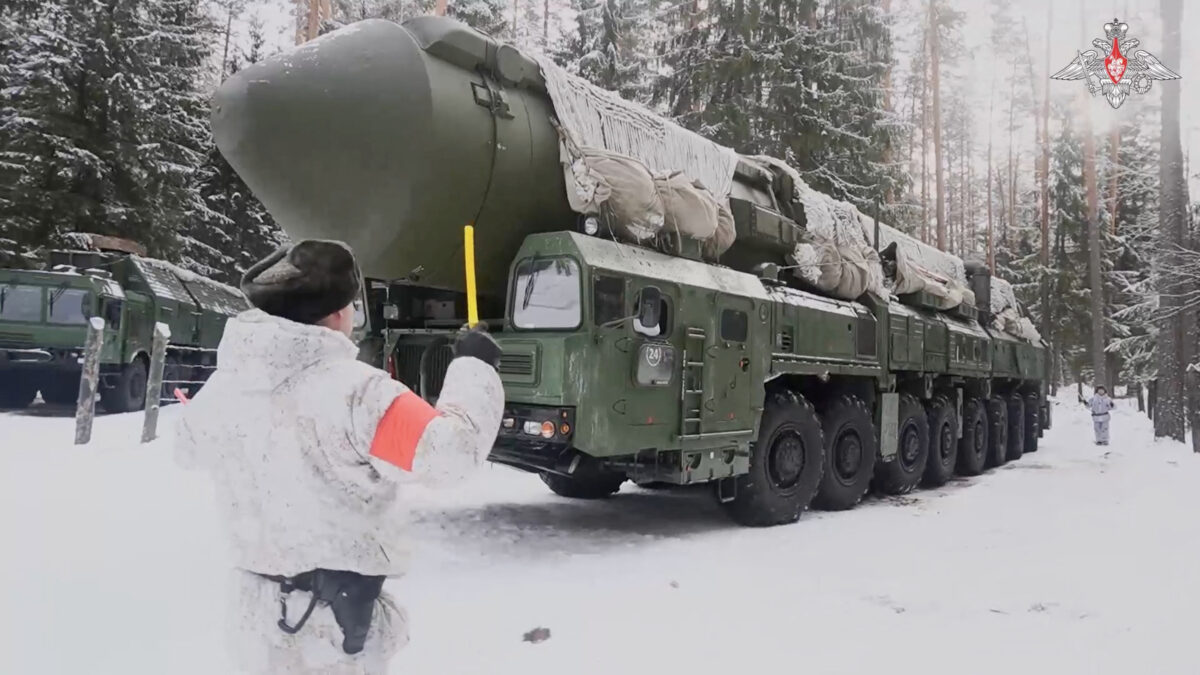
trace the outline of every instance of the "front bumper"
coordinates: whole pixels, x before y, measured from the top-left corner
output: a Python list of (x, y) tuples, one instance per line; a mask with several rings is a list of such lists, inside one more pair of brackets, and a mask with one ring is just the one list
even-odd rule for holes
[(490, 461), (530, 471), (564, 472), (568, 467), (562, 465), (566, 458), (576, 453), (571, 449), (575, 431), (575, 409), (570, 407), (534, 406), (511, 403), (506, 405), (497, 439), (489, 456)]
[(0, 368), (50, 367), (54, 368), (75, 369), (79, 368), (83, 358), (83, 350), (78, 348), (24, 347), (5, 346), (0, 348)]

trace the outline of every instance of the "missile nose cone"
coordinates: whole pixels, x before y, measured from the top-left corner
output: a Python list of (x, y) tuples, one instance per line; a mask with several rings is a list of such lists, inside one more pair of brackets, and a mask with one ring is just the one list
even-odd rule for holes
[(502, 291), (511, 259), (526, 234), (571, 226), (574, 219), (567, 208), (557, 134), (550, 123), (552, 107), (544, 92), (533, 87), (536, 72), (515, 53), (460, 23), (443, 17), (422, 17), (401, 25), (379, 20), (359, 22), (235, 73), (215, 93), (212, 110), (213, 133), (220, 151), (291, 239), (318, 238), (343, 240), (353, 248), (366, 277), (389, 279), (404, 277), (423, 266), (422, 284), (455, 288), (463, 286), (461, 239), (463, 225), (476, 223), (478, 276), (481, 292)]
[(374, 251), (386, 250), (412, 206), (411, 194), (427, 173), (419, 168), (431, 122), (430, 87), (422, 50), (407, 29), (387, 21), (364, 21), (328, 34), (292, 50), (250, 66), (227, 79), (216, 91), (211, 110), (214, 137), (219, 150), (292, 238), (333, 238), (348, 242), (363, 259), (364, 268), (371, 268)]

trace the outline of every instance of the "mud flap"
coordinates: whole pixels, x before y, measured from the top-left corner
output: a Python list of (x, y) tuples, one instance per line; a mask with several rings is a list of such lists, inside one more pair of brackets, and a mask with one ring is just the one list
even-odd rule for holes
[(955, 389), (956, 393), (956, 439), (961, 440), (963, 436), (963, 410), (964, 394), (963, 389), (960, 387)]
[(736, 485), (737, 477), (723, 478), (716, 481), (716, 496), (719, 503), (728, 503), (734, 501), (737, 495)]
[(879, 450), (882, 461), (889, 462), (896, 458), (898, 450), (898, 425), (899, 393), (883, 393), (878, 411), (879, 417), (876, 421), (880, 432), (880, 439)]

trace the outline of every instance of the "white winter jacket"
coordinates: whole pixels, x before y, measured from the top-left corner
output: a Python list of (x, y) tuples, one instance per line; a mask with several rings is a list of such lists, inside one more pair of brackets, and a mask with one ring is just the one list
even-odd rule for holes
[(1091, 397), (1087, 403), (1093, 417), (1107, 416), (1114, 406), (1112, 399), (1106, 395), (1096, 394)]
[[(403, 610), (385, 591), (379, 598), (363, 652), (349, 656), (340, 649), (342, 635), (329, 608), (320, 606), (297, 635), (286, 634), (276, 626), (280, 613), (278, 585), (253, 573), (290, 576), (316, 568), (350, 570), (369, 575), (400, 575), (406, 571), (409, 551), (402, 515), (394, 509), (404, 478), (436, 483), (457, 482), (485, 460), (499, 427), (503, 404), (502, 386), (494, 368), (472, 357), (453, 360), (435, 410), (385, 373), (356, 360), (357, 348), (347, 337), (326, 328), (296, 324), (253, 309), (229, 321), (218, 351), (219, 367), (198, 395), (184, 407), (175, 443), (177, 459), (183, 466), (206, 468), (213, 476), (234, 556), (225, 626), (232, 655), (241, 672), (277, 675), (383, 675), (392, 656), (407, 642), (407, 620)], [(297, 590), (288, 596), (289, 616), (294, 623), (306, 607), (309, 594)]]
[[(357, 347), (344, 335), (322, 327), (302, 325), (252, 309), (228, 321), (218, 352), (218, 368), (197, 396), (185, 406), (175, 447), (180, 464), (210, 470), (215, 480), (237, 567), (248, 571), (289, 576), (317, 568), (349, 570), (369, 575), (397, 575), (406, 572), (409, 547), (400, 518), (391, 513), (406, 471), (380, 457), (408, 456), (412, 478), (433, 483), (458, 482), (486, 459), (498, 430), (503, 407), (502, 385), (494, 368), (472, 357), (452, 361), (435, 411), (384, 372), (357, 360)], [(392, 435), (412, 447), (389, 451), (378, 432), (388, 410)]]

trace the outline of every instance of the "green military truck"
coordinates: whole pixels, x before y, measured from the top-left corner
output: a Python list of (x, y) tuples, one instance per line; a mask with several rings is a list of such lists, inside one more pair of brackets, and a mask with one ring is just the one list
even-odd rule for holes
[(77, 400), (89, 318), (100, 317), (105, 321), (104, 340), (100, 358), (100, 403), (106, 412), (124, 412), (141, 409), (145, 403), (149, 365), (155, 322), (165, 323), (171, 330), (164, 377), (187, 391), (201, 386), (215, 364), (215, 351), (227, 318), (249, 306), (241, 292), (159, 260), (145, 257), (139, 246), (113, 237), (86, 235), (75, 238), (88, 246), (75, 250), (51, 250), (44, 270), (0, 269), (0, 407), (14, 409), (27, 407), (40, 392), (45, 403), (74, 404)]
[[(886, 495), (944, 483), (955, 473), (973, 475), (1034, 450), (1050, 416), (1044, 397), (1045, 348), (1039, 339), (1003, 332), (1015, 322), (1015, 301), (993, 303), (993, 281), (985, 267), (939, 257), (961, 273), (975, 300), (946, 310), (925, 292), (877, 293), (838, 299), (789, 273), (798, 244), (815, 232), (823, 211), (848, 209), (800, 192), (794, 174), (766, 159), (737, 156), (725, 191), (734, 240), (717, 253), (669, 230), (637, 243), (619, 238), (604, 217), (578, 212), (567, 190), (572, 161), (559, 128), (567, 106), (556, 104), (544, 65), (450, 19), (427, 17), (399, 24), (364, 21), (241, 71), (222, 86), (214, 101), (213, 131), (220, 150), (292, 237), (336, 237), (352, 244), (367, 276), (366, 307), (371, 333), (363, 352), (430, 400), (437, 397), (451, 356), (449, 342), (465, 318), (461, 225), (475, 223), (480, 310), (504, 350), (500, 368), (507, 405), (491, 460), (538, 474), (556, 494), (593, 499), (616, 493), (623, 483), (682, 485), (706, 483), (736, 521), (750, 526), (791, 522), (811, 504), (830, 509), (851, 508), (872, 487)], [(674, 136), (685, 157), (728, 152), (666, 124), (656, 132)], [(653, 116), (609, 95), (591, 93), (597, 105), (634, 120)], [(877, 225), (867, 266), (886, 256)]]

